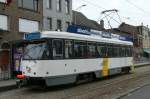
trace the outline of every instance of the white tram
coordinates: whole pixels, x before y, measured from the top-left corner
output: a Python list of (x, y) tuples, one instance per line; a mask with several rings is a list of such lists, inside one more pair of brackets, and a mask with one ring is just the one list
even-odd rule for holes
[(84, 80), (90, 80), (94, 78), (99, 78), (119, 73), (124, 72), (129, 72), (131, 67), (133, 58), (132, 57), (132, 51), (133, 43), (131, 42), (111, 39), (94, 36), (84, 35), (64, 32), (48, 31), (44, 31), (46, 32), (41, 32), (34, 35), (36, 38), (32, 39), (33, 35), (31, 36), (30, 40), (26, 40), (22, 41), (22, 42), (24, 46), (24, 55), (21, 62), (22, 69), (23, 67), (22, 73), (28, 84), (44, 84), (48, 86), (52, 86), (66, 84), (73, 83)]

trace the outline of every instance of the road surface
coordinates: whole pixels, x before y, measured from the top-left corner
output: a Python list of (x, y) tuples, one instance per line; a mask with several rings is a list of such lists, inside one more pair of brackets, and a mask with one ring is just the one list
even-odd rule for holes
[[(122, 75), (109, 78), (105, 79), (98, 80), (84, 84), (82, 84), (75, 86), (71, 85), (52, 87), (47, 88), (49, 89), (44, 90), (38, 87), (26, 88), (24, 88), (12, 90), (5, 92), (1, 92), (0, 95), (0, 99), (117, 99), (121, 98), (126, 99), (128, 99), (128, 97), (126, 98), (126, 95), (129, 96), (131, 93), (132, 92), (138, 89), (150, 84), (150, 66), (146, 66), (144, 67), (136, 68), (135, 72), (131, 74)], [(121, 96), (125, 96), (125, 97), (119, 97)], [(138, 95), (138, 93), (134, 95)], [(142, 99), (144, 99), (143, 97)], [(145, 94), (146, 96), (146, 93)]]

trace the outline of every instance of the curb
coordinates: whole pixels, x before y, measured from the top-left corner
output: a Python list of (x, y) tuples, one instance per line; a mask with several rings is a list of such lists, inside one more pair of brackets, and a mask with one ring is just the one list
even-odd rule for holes
[(15, 89), (17, 88), (16, 84), (11, 85), (5, 86), (0, 87), (0, 92), (2, 92)]
[(135, 68), (145, 67), (146, 66), (150, 65), (150, 63), (144, 63), (146, 64), (142, 63), (144, 64), (135, 64)]

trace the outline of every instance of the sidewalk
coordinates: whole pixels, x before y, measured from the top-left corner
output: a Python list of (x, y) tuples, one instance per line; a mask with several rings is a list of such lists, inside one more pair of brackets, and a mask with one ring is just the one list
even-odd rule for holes
[(144, 62), (142, 63), (135, 63), (135, 68), (136, 68), (146, 65), (150, 65), (150, 62)]
[(0, 92), (9, 90), (17, 88), (16, 87), (16, 81), (12, 79), (13, 80), (0, 81)]

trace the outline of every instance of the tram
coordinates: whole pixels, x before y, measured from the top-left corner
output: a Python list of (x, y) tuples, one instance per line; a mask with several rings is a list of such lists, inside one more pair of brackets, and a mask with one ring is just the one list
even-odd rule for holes
[(23, 75), (18, 75), (16, 76), (20, 79), (25, 79), (27, 84), (31, 84), (32, 85), (36, 84), (40, 85), (53, 86), (80, 82), (87, 80), (91, 80), (95, 78), (100, 78), (120, 73), (125, 72), (129, 72), (132, 64), (133, 59), (132, 54), (133, 43), (128, 41), (123, 41), (115, 39), (104, 38), (96, 36), (78, 34), (65, 32), (47, 31), (42, 32), (32, 33), (31, 33), (25, 37), (28, 39), (22, 41), (23, 49), (24, 54), (21, 60), (22, 74)]

